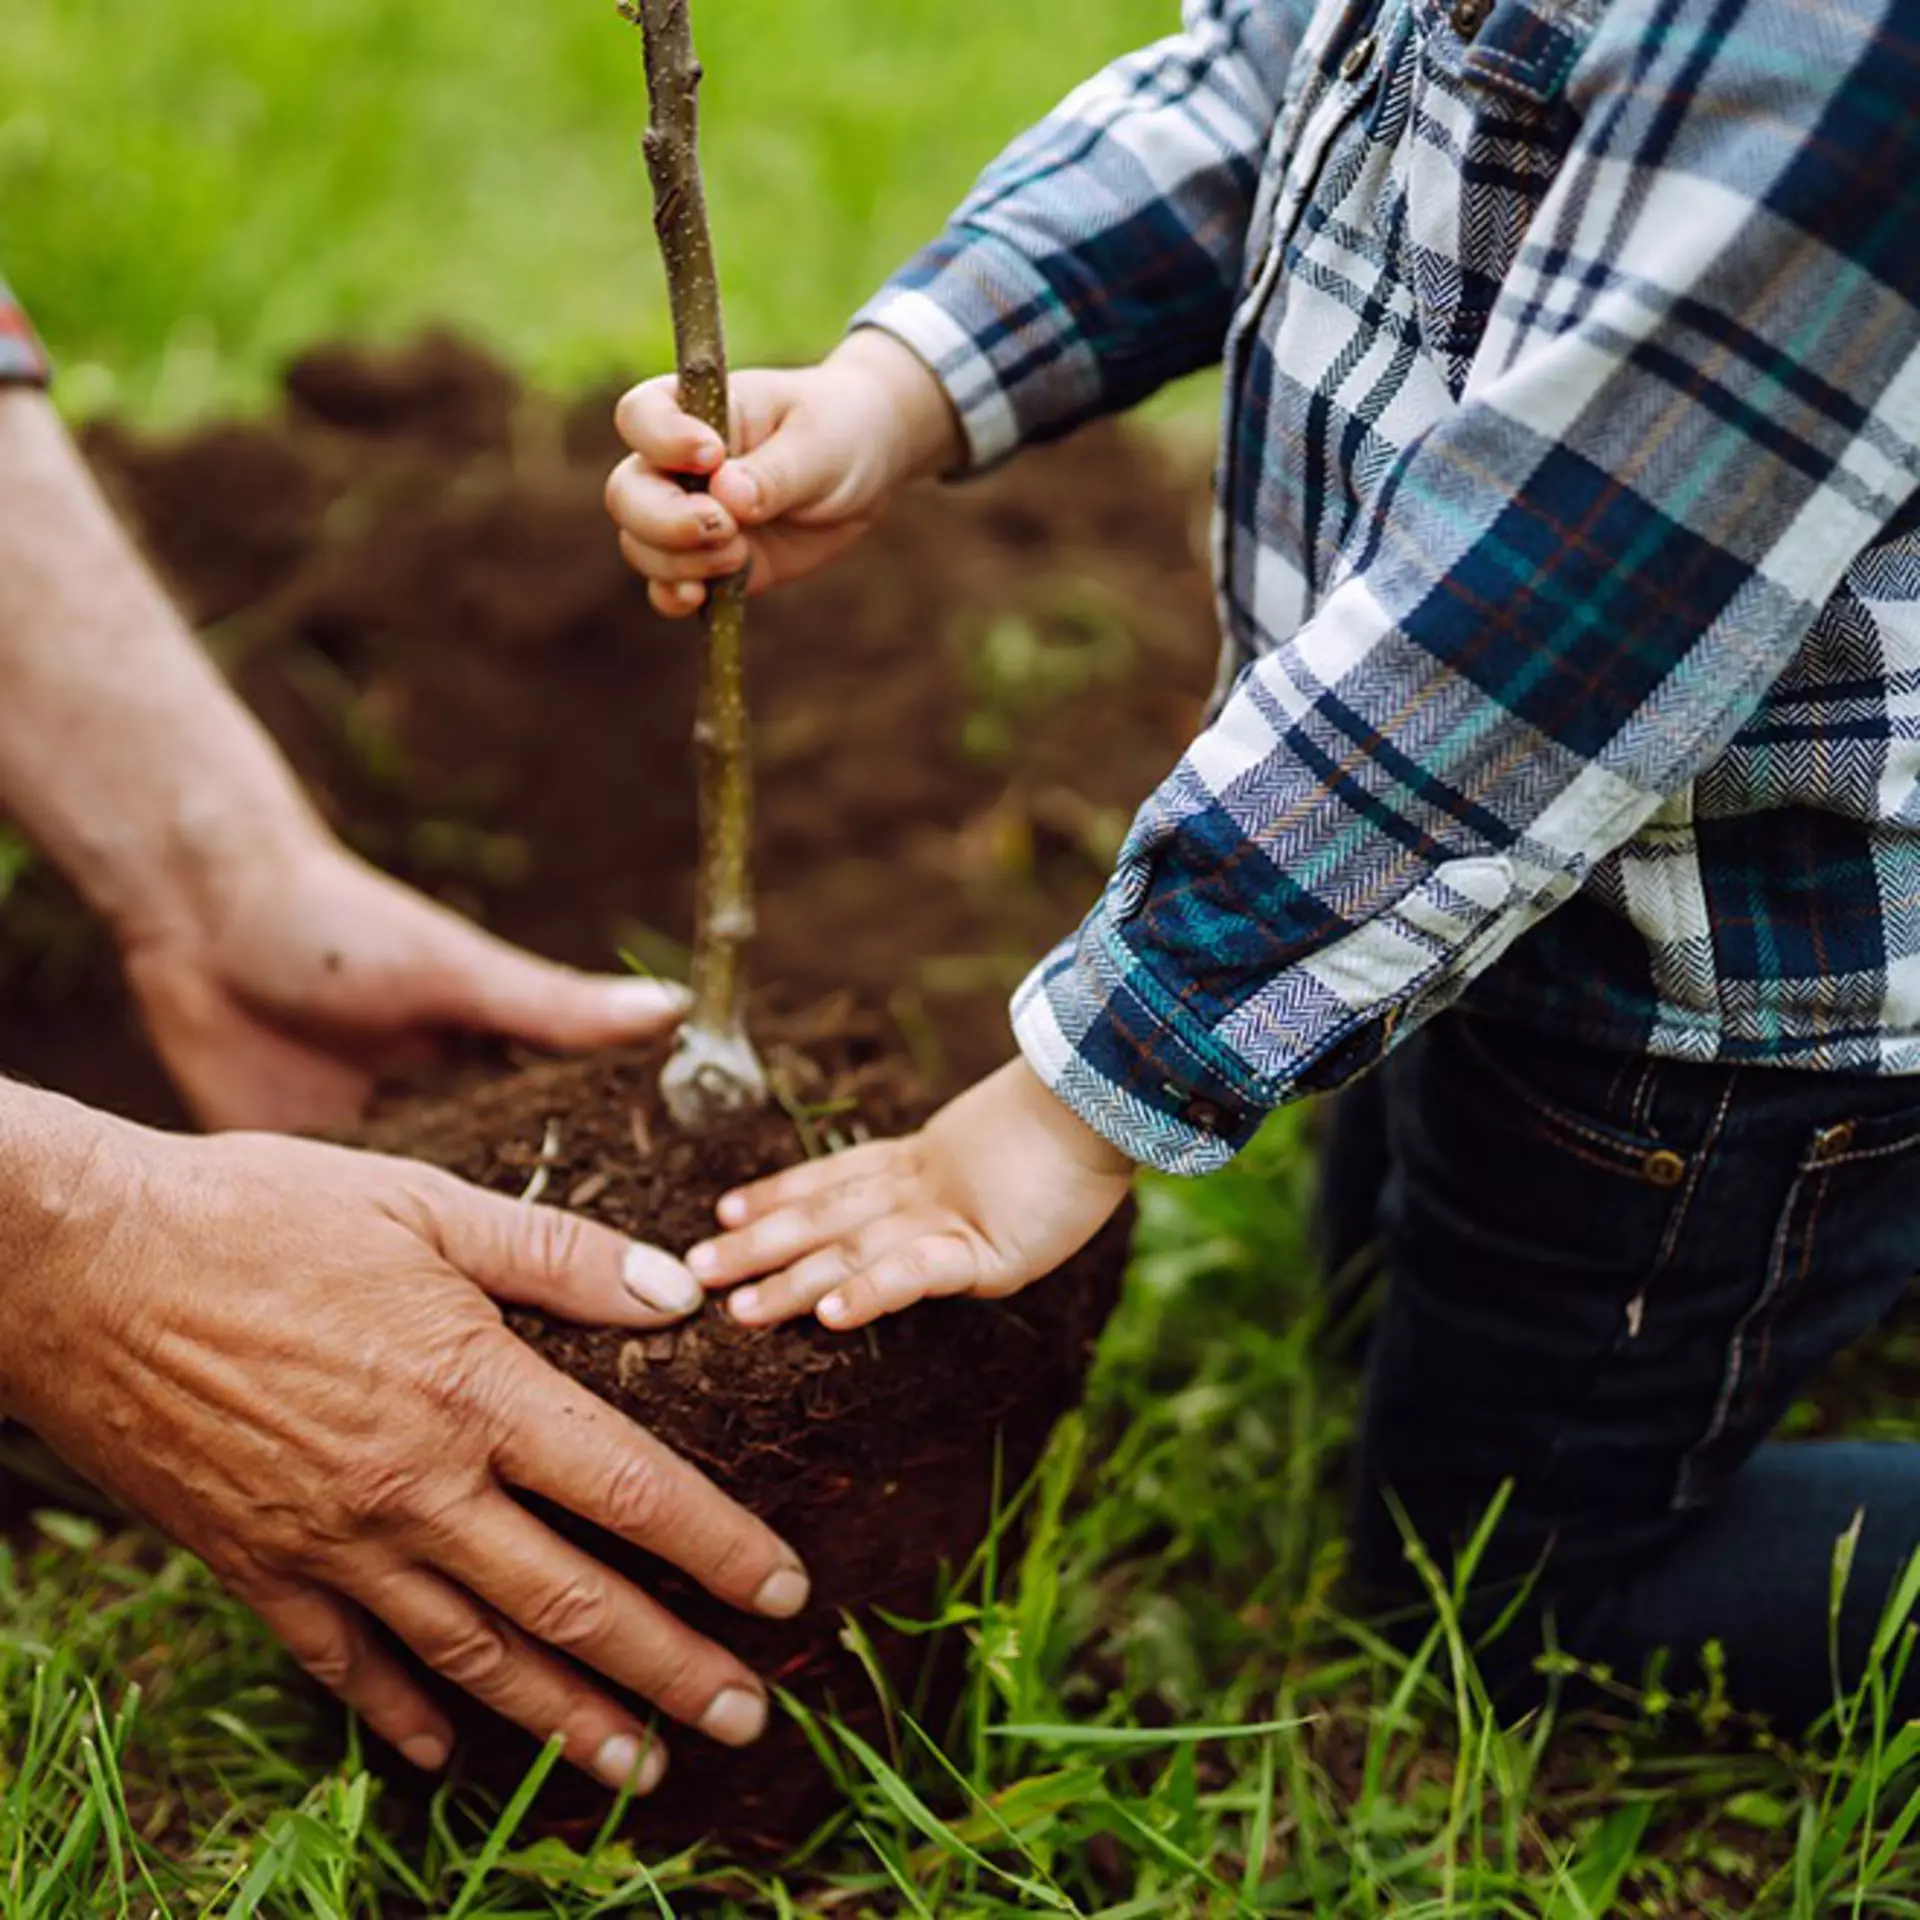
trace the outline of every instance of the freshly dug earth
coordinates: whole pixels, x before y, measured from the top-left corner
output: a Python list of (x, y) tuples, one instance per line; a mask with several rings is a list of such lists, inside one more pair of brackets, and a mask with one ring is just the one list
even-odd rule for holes
[[(174, 590), (345, 836), (376, 861), (525, 945), (578, 964), (606, 967), (622, 945), (671, 970), (690, 923), (694, 793), (688, 746), (695, 680), (694, 629), (659, 621), (618, 556), (600, 496), (617, 447), (609, 393), (571, 404), (524, 392), (485, 356), (443, 338), (382, 355), (320, 349), (291, 368), (283, 416), (156, 442), (105, 424), (88, 434), (88, 452)], [(756, 603), (749, 646), (758, 769), (762, 932), (755, 976), (807, 996), (842, 990), (893, 1008), (916, 1057), (949, 1089), (1006, 1057), (1005, 997), (1023, 969), (1092, 902), (1130, 815), (1189, 740), (1211, 676), (1214, 628), (1200, 549), (1206, 489), (1145, 439), (1105, 429), (1033, 454), (981, 483), (907, 496), (859, 551), (823, 577)], [(178, 1116), (128, 1014), (111, 953), (52, 876), (33, 870), (15, 883), (0, 917), (0, 1068), (149, 1120)]]
[[(803, 1554), (815, 1581), (812, 1607), (796, 1622), (772, 1623), (736, 1614), (649, 1557), (550, 1508), (548, 1517), (813, 1709), (833, 1712), (884, 1753), (888, 1723), (871, 1681), (842, 1638), (843, 1614), (855, 1615), (904, 1699), (929, 1680), (923, 1711), (937, 1728), (953, 1701), (954, 1647), (892, 1629), (881, 1616), (927, 1618), (943, 1572), (960, 1573), (991, 1526), (996, 1478), (1010, 1492), (1034, 1469), (1056, 1418), (1076, 1400), (1099, 1330), (1117, 1300), (1127, 1237), (1118, 1222), (1063, 1271), (1008, 1302), (937, 1301), (851, 1337), (830, 1335), (813, 1322), (748, 1333), (716, 1306), (678, 1330), (649, 1336), (576, 1326), (517, 1311), (510, 1324), (552, 1363), (620, 1408), (767, 1520)], [(925, 1118), (929, 1100), (877, 1021), (850, 1017), (843, 1002), (767, 1026), (761, 1035), (784, 1105), (737, 1118), (696, 1142), (676, 1132), (656, 1088), (664, 1047), (536, 1066), (447, 1102), (408, 1105), (366, 1129), (366, 1144), (416, 1156), (498, 1191), (522, 1195), (536, 1179), (545, 1198), (680, 1253), (712, 1231), (713, 1204), (728, 1187), (794, 1163), (827, 1132), (897, 1134)], [(772, 1733), (749, 1753), (725, 1752), (685, 1729), (674, 1734), (668, 1783), (632, 1816), (637, 1837), (667, 1845), (710, 1835), (737, 1849), (796, 1845), (838, 1801), (830, 1779), (794, 1723), (777, 1715)], [(470, 1764), (490, 1785), (510, 1787), (534, 1757), (531, 1743), (499, 1722), (460, 1710)], [(597, 1825), (608, 1796), (572, 1777), (556, 1781), (539, 1807), (545, 1823)]]
[[(382, 865), (527, 946), (577, 964), (607, 967), (621, 947), (670, 971), (690, 921), (694, 793), (688, 749), (696, 681), (692, 628), (659, 622), (619, 559), (600, 497), (615, 458), (610, 393), (571, 405), (528, 393), (473, 349), (439, 338), (390, 354), (320, 349), (291, 368), (281, 417), (157, 441), (98, 426), (87, 451), (183, 605), (345, 838)], [(1007, 1057), (1006, 992), (1095, 896), (1130, 814), (1190, 738), (1211, 673), (1212, 613), (1199, 552), (1205, 491), (1145, 441), (1102, 430), (966, 488), (914, 494), (834, 573), (756, 604), (750, 646), (759, 794), (761, 1032), (778, 1040), (793, 1099), (852, 1095), (875, 1133), (910, 1125), (927, 1110), (902, 1057), (944, 1092)], [(841, 1607), (855, 1607), (906, 1685), (929, 1643), (886, 1631), (871, 1608), (923, 1613), (940, 1563), (963, 1564), (986, 1531), (996, 1433), (1014, 1486), (1075, 1394), (1122, 1257), (1112, 1235), (1067, 1274), (1003, 1307), (942, 1303), (852, 1340), (811, 1327), (748, 1338), (718, 1314), (656, 1343), (526, 1322), (527, 1336), (766, 1514), (809, 1557), (818, 1583), (812, 1616), (785, 1628), (720, 1613), (657, 1567), (635, 1572), (781, 1684), (844, 1712), (884, 1750), (870, 1685), (838, 1641)], [(382, 1120), (378, 1138), (506, 1191), (523, 1191), (553, 1122), (547, 1197), (675, 1247), (699, 1237), (724, 1186), (798, 1154), (799, 1130), (774, 1113), (692, 1151), (657, 1112), (650, 1061), (616, 1056), (499, 1079), (461, 1102)], [(0, 845), (0, 1068), (143, 1119), (178, 1115), (131, 1017), (110, 948), (54, 876), (34, 866), (17, 875)], [(669, 1787), (644, 1815), (649, 1833), (792, 1839), (820, 1803), (821, 1773), (789, 1730), (744, 1764), (680, 1733)], [(499, 1779), (525, 1751), (494, 1728), (474, 1744)], [(784, 1026), (772, 1009), (816, 1006), (828, 1012)]]

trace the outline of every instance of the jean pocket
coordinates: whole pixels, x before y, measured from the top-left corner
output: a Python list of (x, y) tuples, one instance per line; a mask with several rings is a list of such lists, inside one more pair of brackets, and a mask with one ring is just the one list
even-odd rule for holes
[[(1696, 1196), (1695, 1161), (1709, 1158), (1710, 1124), (1692, 1132), (1694, 1088), (1668, 1088), (1669, 1123), (1660, 1121), (1658, 1063), (1581, 1047), (1454, 1010), (1431, 1021), (1386, 1064), (1392, 1172), (1384, 1214), (1391, 1286), (1382, 1365), (1399, 1375), (1382, 1408), (1404, 1427), (1402, 1472), (1442, 1471), (1488, 1489), (1511, 1477), (1534, 1515), (1576, 1516), (1594, 1503), (1664, 1512), (1686, 1429), (1657, 1463), (1624, 1437), (1613, 1402), (1623, 1370), (1635, 1364), (1647, 1297), (1667, 1269)], [(1422, 1463), (1413, 1430), (1420, 1420), (1446, 1435), (1452, 1461)]]
[(1465, 1062), (1521, 1115), (1539, 1144), (1611, 1174), (1660, 1190), (1678, 1189), (1688, 1181), (1693, 1162), (1684, 1145), (1662, 1138), (1658, 1128), (1662, 1063), (1647, 1057), (1614, 1054), (1510, 1024), (1457, 1013), (1447, 1023), (1450, 1041)]

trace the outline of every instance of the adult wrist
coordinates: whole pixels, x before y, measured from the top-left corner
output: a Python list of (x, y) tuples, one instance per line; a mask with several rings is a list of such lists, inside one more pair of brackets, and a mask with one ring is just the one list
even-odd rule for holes
[(260, 875), (272, 875), (277, 883), (330, 841), (325, 827), (293, 783), (263, 782), (251, 792), (243, 781), (224, 784), (216, 778), (200, 789), (182, 789), (160, 821), (148, 820), (140, 833), (97, 841), (74, 881), (123, 949), (205, 943), (217, 940), (234, 903), (255, 892)]
[(0, 1416), (34, 1417), (49, 1368), (43, 1350), (50, 1289), (64, 1289), (63, 1278), (88, 1243), (103, 1238), (126, 1209), (128, 1150), (137, 1128), (61, 1096), (0, 1081)]

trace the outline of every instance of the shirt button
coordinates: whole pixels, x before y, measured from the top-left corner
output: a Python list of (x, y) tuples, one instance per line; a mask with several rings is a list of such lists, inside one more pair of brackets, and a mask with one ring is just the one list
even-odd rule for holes
[(1470, 41), (1474, 38), (1490, 13), (1492, 0), (1455, 0), (1451, 13), (1452, 24), (1461, 39)]
[[(1339, 70), (1342, 78), (1349, 82), (1357, 81), (1372, 64), (1378, 48), (1377, 36), (1369, 33), (1350, 47), (1341, 62)], [(1460, 0), (1461, 5), (1468, 4), (1468, 0)]]
[(1217, 1103), (1203, 1099), (1196, 1099), (1187, 1105), (1184, 1116), (1188, 1123), (1201, 1132), (1215, 1134), (1219, 1132), (1225, 1119), (1224, 1112)]

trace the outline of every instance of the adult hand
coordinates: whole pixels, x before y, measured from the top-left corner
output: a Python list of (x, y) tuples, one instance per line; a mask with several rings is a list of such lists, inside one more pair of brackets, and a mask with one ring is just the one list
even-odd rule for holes
[(678, 1566), (734, 1605), (785, 1618), (806, 1603), (805, 1573), (781, 1541), (645, 1433), (543, 1364), (505, 1328), (496, 1300), (520, 1302), (586, 1321), (657, 1325), (698, 1295), (679, 1264), (573, 1215), (486, 1195), (425, 1167), (284, 1138), (237, 1135), (202, 1140), (151, 1134), (15, 1088), (3, 1116), (13, 1162), (0, 1213), (7, 1268), (0, 1289), (0, 1388), (9, 1407), (73, 1465), (199, 1555), (314, 1675), (420, 1766), (444, 1762), (451, 1734), (442, 1713), (369, 1628), (376, 1618), (449, 1680), (541, 1739), (563, 1735), (567, 1759), (612, 1785), (657, 1783), (665, 1756), (639, 1720), (583, 1678), (563, 1653), (729, 1745), (757, 1738), (768, 1712), (762, 1686), (744, 1666), (534, 1518), (513, 1492), (537, 1493)]
[(9, 488), (0, 539), (0, 802), (113, 928), (153, 1039), (197, 1116), (209, 1125), (315, 1129), (355, 1118), (381, 1059), (445, 1027), (465, 1027), (562, 1047), (642, 1037), (669, 1025), (681, 1007), (675, 993), (645, 983), (596, 981), (521, 956), (354, 861), (328, 835), (264, 731), (234, 697), (129, 545), (44, 395), (0, 390), (0, 464)]
[[(680, 406), (674, 377), (657, 378), (631, 390), (618, 405), (615, 424), (633, 453), (610, 477), (606, 498), (628, 563), (648, 580), (650, 601), (666, 617), (684, 617), (705, 603), (707, 582), (750, 568), (749, 590), (756, 593), (815, 571), (850, 546), (877, 521), (890, 495), (908, 480), (954, 466), (963, 452), (958, 419), (936, 377), (909, 349), (888, 335), (870, 329), (856, 332), (815, 368), (745, 371), (730, 383), (733, 448)], [(690, 494), (679, 476), (703, 478), (706, 490)]]
[(304, 1131), (344, 1126), (359, 1116), (381, 1067), (449, 1029), (483, 1032), (559, 1048), (583, 1048), (648, 1037), (672, 1027), (685, 1008), (683, 990), (660, 982), (594, 978), (524, 955), (350, 856), (311, 821), (295, 815), (291, 832), (236, 844), (169, 894), (165, 908), (122, 929), (126, 974), (155, 1048), (197, 1120), (205, 1126)]

